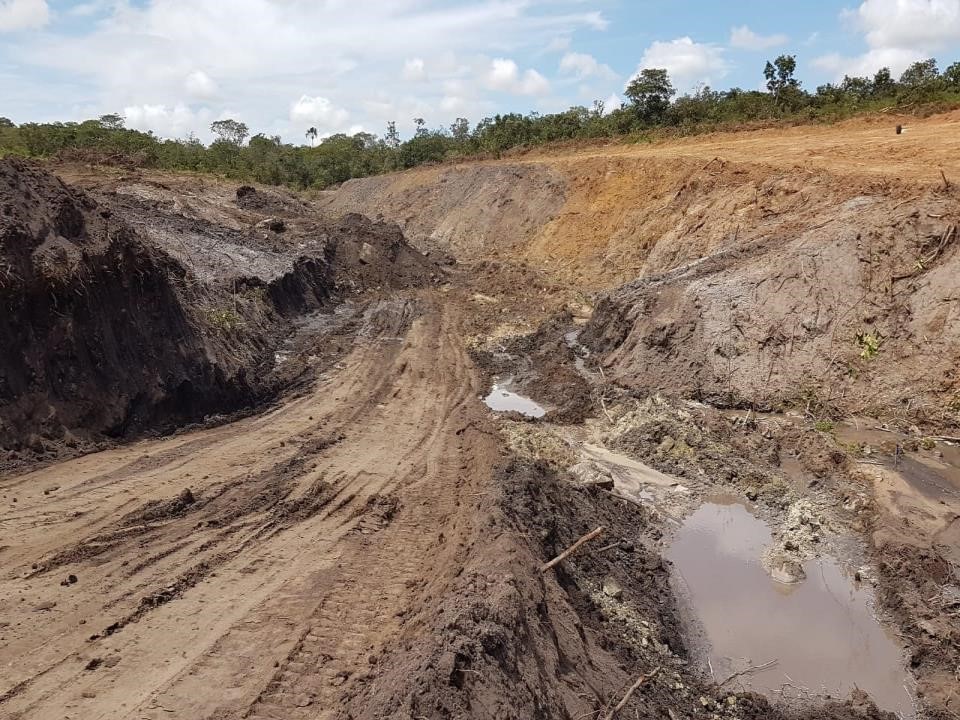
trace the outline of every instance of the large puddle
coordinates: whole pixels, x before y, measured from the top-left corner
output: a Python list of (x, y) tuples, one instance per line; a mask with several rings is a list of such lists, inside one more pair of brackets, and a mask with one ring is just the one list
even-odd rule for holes
[(736, 500), (713, 499), (689, 516), (678, 531), (666, 557), (674, 562), (674, 579), (686, 610), (709, 648), (710, 670), (719, 683), (736, 673), (748, 671), (730, 680), (725, 687), (751, 689), (775, 699), (830, 697), (845, 699), (856, 687), (868, 693), (880, 708), (896, 712), (903, 718), (915, 718), (903, 657), (896, 643), (873, 616), (874, 597), (869, 585), (858, 583), (834, 560), (826, 558), (805, 563), (806, 580), (790, 586), (773, 581), (761, 564), (761, 555), (772, 539), (767, 525)]
[(511, 380), (503, 380), (494, 383), (489, 394), (484, 399), (485, 404), (496, 412), (504, 412), (515, 411), (529, 417), (542, 418), (546, 413), (546, 409), (529, 398), (510, 390)]

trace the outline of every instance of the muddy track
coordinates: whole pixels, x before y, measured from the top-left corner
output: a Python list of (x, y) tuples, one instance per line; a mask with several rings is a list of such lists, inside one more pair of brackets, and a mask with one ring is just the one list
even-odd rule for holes
[(476, 377), (465, 351), (456, 304), (441, 304), (426, 294), (385, 303), (361, 332), (351, 353), (309, 392), (259, 416), (180, 437), (139, 443), (85, 457), (4, 482), (3, 493), (18, 503), (2, 520), (4, 574), (0, 581), (4, 676), (0, 690), (0, 717), (59, 718), (74, 711), (86, 718), (327, 717), (335, 708), (334, 700), (370, 668), (369, 659), (400, 633), (412, 592), (430, 574), (440, 545), (457, 543), (451, 533), (468, 533), (471, 520), (457, 501), (467, 483), (481, 482), (496, 448), (491, 436), (471, 429), (484, 424)]

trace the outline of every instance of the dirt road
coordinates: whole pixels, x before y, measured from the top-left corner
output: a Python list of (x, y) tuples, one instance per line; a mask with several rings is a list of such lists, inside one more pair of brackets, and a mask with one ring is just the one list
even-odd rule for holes
[(493, 446), (487, 435), (462, 428), (483, 423), (476, 376), (466, 357), (456, 311), (424, 296), (384, 303), (371, 314), (351, 353), (307, 393), (259, 416), (217, 428), (91, 455), (2, 483), (7, 511), (0, 522), (4, 571), (0, 584), (3, 647), (0, 716), (8, 718), (76, 718), (329, 717), (335, 708), (330, 701), (369, 669), (368, 659), (400, 631), (411, 593), (426, 577), (472, 522), (456, 502), (468, 482), (482, 482)]

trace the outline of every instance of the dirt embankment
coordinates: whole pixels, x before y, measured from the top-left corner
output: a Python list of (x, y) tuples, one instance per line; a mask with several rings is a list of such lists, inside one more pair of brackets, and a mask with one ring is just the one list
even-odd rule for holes
[[(776, 146), (777, 140), (767, 131), (638, 148), (621, 147), (423, 170), (348, 184), (320, 200), (332, 208), (375, 211), (407, 228), (414, 239), (474, 255), (507, 255), (543, 268), (577, 288), (593, 293), (599, 310), (583, 340), (601, 357), (604, 371), (623, 384), (644, 391), (662, 391), (728, 405), (768, 408), (800, 407), (824, 415), (857, 412), (947, 427), (960, 420), (960, 388), (955, 372), (960, 335), (954, 282), (960, 256), (960, 180), (940, 177), (935, 147), (905, 151), (891, 128), (870, 124), (812, 131), (795, 150), (759, 153), (761, 135)], [(841, 163), (833, 173), (828, 159), (842, 136), (847, 144), (863, 143), (863, 168)], [(957, 122), (949, 118), (919, 124), (930, 143)], [(880, 158), (889, 158), (888, 174), (880, 174)], [(507, 184), (492, 199), (489, 194), (497, 182)], [(427, 213), (415, 212), (423, 201), (430, 201)]]
[(331, 306), (338, 299), (372, 289), (420, 285), (437, 276), (437, 267), (407, 246), (399, 229), (354, 215), (338, 221), (324, 220), (301, 209), (284, 220), (254, 216), (247, 225), (217, 222), (160, 200), (101, 192), (96, 197), (68, 186), (45, 171), (17, 160), (0, 162), (0, 297), (4, 310), (0, 322), (0, 438), (7, 468), (22, 460), (87, 448), (107, 437), (118, 437), (153, 429), (167, 429), (217, 413), (228, 413), (263, 401), (293, 379), (290, 367), (278, 368), (274, 351), (293, 328), (292, 321), (300, 314)]

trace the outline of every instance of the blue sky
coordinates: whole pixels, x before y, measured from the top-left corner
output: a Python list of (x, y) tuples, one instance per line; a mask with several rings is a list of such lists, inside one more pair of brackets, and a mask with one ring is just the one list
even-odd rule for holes
[(207, 140), (211, 121), (228, 117), (244, 120), (252, 129), (302, 143), (305, 129), (315, 125), (322, 135), (363, 130), (380, 134), (390, 119), (407, 135), (415, 117), (424, 117), (432, 128), (448, 124), (461, 115), (474, 122), (498, 112), (549, 112), (602, 99), (610, 106), (619, 103), (624, 84), (642, 67), (667, 67), (681, 92), (705, 83), (717, 88), (761, 86), (764, 61), (786, 51), (798, 56), (798, 75), (807, 87), (888, 66), (897, 74), (913, 60), (934, 56), (944, 64), (960, 59), (960, 0), (814, 0), (794, 3), (628, 0), (141, 0), (0, 0), (0, 114), (17, 122), (83, 119), (114, 111), (124, 115), (128, 125), (173, 138), (193, 133)]

